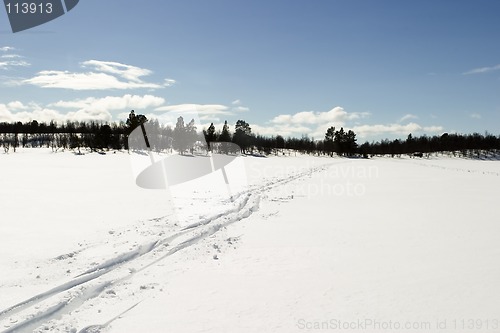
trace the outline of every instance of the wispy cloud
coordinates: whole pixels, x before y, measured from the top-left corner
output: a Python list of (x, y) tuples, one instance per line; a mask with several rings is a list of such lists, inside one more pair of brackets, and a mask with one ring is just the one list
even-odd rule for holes
[(89, 60), (81, 63), (82, 67), (86, 68), (88, 67), (99, 72), (112, 74), (123, 78), (129, 81), (140, 83), (142, 82), (141, 77), (151, 75), (152, 71), (151, 70), (134, 66), (120, 63), (116, 62), (93, 60)]
[(197, 112), (201, 115), (232, 115), (232, 113), (229, 109), (229, 107), (224, 105), (218, 104), (180, 104), (176, 105), (171, 105), (159, 107), (154, 110), (157, 111), (169, 112), (184, 113), (193, 113)]
[(479, 74), (486, 73), (494, 71), (500, 70), (500, 64), (497, 65), (489, 67), (486, 67), (476, 68), (463, 73), (461, 74), (466, 75)]
[(230, 109), (233, 111), (236, 112), (248, 112), (250, 109), (248, 107), (240, 106), (236, 106)]
[(366, 125), (356, 126), (352, 129), (362, 138), (378, 136), (397, 135), (406, 135), (412, 133), (438, 133), (443, 131), (445, 129), (441, 126), (422, 126), (416, 123), (412, 122), (404, 125), (400, 124), (384, 124)]
[(418, 119), (418, 116), (411, 114), (407, 114), (403, 116), (399, 121), (400, 122), (405, 122), (409, 120), (416, 119)]
[(474, 113), (470, 114), (470, 117), (474, 119), (480, 119), (483, 117), (479, 114), (477, 113)]
[(62, 100), (48, 105), (50, 107), (54, 107), (67, 109), (90, 110), (102, 110), (107, 111), (118, 110), (137, 109), (142, 110), (150, 108), (155, 108), (164, 104), (166, 99), (151, 95), (143, 95), (143, 96), (127, 94), (122, 96), (108, 96), (101, 98), (90, 97), (85, 99), (79, 99), (67, 101)]
[(188, 103), (184, 104), (161, 106), (155, 109), (156, 112), (170, 112), (179, 113), (194, 114), (198, 114), (201, 120), (210, 121), (220, 121), (221, 116), (234, 116), (240, 113), (249, 111), (249, 108), (242, 106), (240, 101), (238, 99), (238, 103), (233, 103), (229, 106), (221, 104), (190, 104)]
[(177, 81), (173, 79), (167, 78), (166, 78), (163, 85), (166, 87), (170, 87), (177, 83)]
[(117, 77), (108, 74), (91, 72), (89, 73), (72, 73), (64, 71), (40, 71), (35, 77), (21, 81), (20, 84), (29, 84), (41, 87), (42, 88), (56, 88), (76, 90), (97, 90), (120, 89), (130, 89), (149, 88), (153, 89), (160, 88), (160, 85), (141, 82), (120, 81)]
[(27, 67), (31, 65), (30, 63), (24, 60), (21, 59), (25, 58), (18, 54), (8, 53), (9, 52), (15, 50), (13, 47), (5, 46), (7, 47), (2, 47), (0, 48), (0, 52), (4, 52), (6, 54), (1, 54), (0, 57), (0, 70), (9, 70), (14, 68), (15, 67)]
[(247, 107), (242, 105), (243, 104), (241, 100), (240, 99), (236, 99), (231, 102), (231, 109), (230, 109), (233, 114), (234, 114), (251, 111), (249, 110), (251, 109)]
[(21, 55), (15, 54), (4, 54), (0, 56), (1, 59), (11, 59), (24, 58)]
[(141, 78), (152, 74), (152, 70), (115, 62), (90, 60), (81, 63), (82, 68), (89, 69), (91, 71), (83, 72), (74, 72), (55, 70), (47, 70), (41, 71), (31, 78), (19, 81), (18, 84), (29, 84), (44, 88), (55, 88), (77, 90), (104, 90), (115, 89), (119, 90), (132, 89), (157, 89), (164, 88), (167, 83), (172, 84), (176, 81), (169, 79), (162, 84), (147, 82)]
[(9, 70), (13, 68), (14, 67), (27, 67), (31, 65), (29, 62), (22, 60), (9, 60), (1, 61), (0, 59), (0, 69), (5, 70)]

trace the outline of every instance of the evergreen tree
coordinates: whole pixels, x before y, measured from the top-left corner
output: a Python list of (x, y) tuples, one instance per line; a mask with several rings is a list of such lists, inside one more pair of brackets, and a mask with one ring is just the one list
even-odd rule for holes
[(342, 156), (344, 154), (345, 146), (345, 133), (343, 128), (342, 126), (340, 130), (335, 132), (334, 141), (334, 148), (337, 153), (338, 154)]
[(208, 150), (212, 151), (211, 150), (210, 142), (215, 142), (217, 138), (214, 124), (212, 122), (211, 124), (208, 128), (208, 129), (203, 131), (204, 136), (206, 141)]
[(225, 121), (223, 127), (221, 134), (220, 133), (218, 142), (230, 142), (231, 140), (231, 135), (229, 129), (229, 125), (228, 127), (227, 121)]
[(189, 150), (193, 151), (193, 148), (197, 140), (197, 136), (195, 124), (193, 119), (185, 126), (184, 120), (181, 115), (177, 120), (177, 122), (173, 132), (173, 140), (172, 144), (173, 148), (177, 150), (180, 154), (184, 154), (185, 151)]
[(251, 129), (248, 123), (242, 120), (238, 120), (236, 123), (235, 128), (235, 132), (233, 136), (233, 142), (240, 146), (241, 151), (244, 155), (247, 151), (248, 147), (250, 147), (252, 142), (251, 131)]
[(187, 148), (187, 144), (185, 138), (185, 127), (184, 120), (182, 116), (179, 116), (177, 120), (173, 135), (173, 142), (172, 144), (174, 149), (176, 150), (182, 155)]
[(282, 153), (284, 154), (285, 142), (284, 138), (280, 135), (277, 135), (275, 141), (276, 150), (281, 149)]
[(221, 132), (218, 136), (218, 140), (219, 144), (217, 144), (218, 149), (216, 149), (220, 152), (227, 154), (232, 151), (232, 145), (227, 143), (231, 142), (231, 134), (229, 130), (229, 125), (228, 127), (227, 121), (225, 121)]
[(356, 135), (352, 130), (349, 130), (346, 135), (345, 138), (345, 143), (346, 147), (345, 148), (345, 152), (350, 156), (352, 156), (356, 151), (357, 150)]
[(332, 127), (328, 128), (326, 134), (325, 132), (324, 148), (327, 153), (331, 156), (333, 156), (334, 148), (335, 128), (336, 127), (330, 126)]
[(196, 128), (194, 119), (193, 119), (187, 124), (185, 132), (186, 136), (186, 140), (188, 148), (192, 151), (190, 152), (193, 153), (193, 149), (196, 143), (199, 139), (197, 132), (196, 133), (197, 128)]

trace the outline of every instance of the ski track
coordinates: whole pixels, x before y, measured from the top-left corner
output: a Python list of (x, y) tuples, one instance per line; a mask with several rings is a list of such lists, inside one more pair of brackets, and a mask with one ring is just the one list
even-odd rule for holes
[[(7, 329), (0, 333), (25, 332), (30, 332), (50, 320), (59, 319), (64, 315), (72, 312), (80, 307), (86, 302), (99, 296), (104, 290), (124, 281), (182, 250), (190, 247), (204, 239), (213, 235), (223, 228), (247, 218), (260, 208), (260, 195), (271, 189), (325, 170), (331, 166), (340, 164), (336, 162), (313, 167), (306, 171), (300, 173), (289, 175), (283, 178), (267, 182), (263, 185), (257, 185), (245, 191), (233, 195), (231, 202), (236, 204), (224, 211), (208, 217), (204, 217), (199, 221), (182, 228), (178, 231), (168, 236), (146, 244), (137, 246), (134, 250), (121, 254), (79, 274), (69, 281), (0, 311), (0, 322), (7, 320), (13, 315), (25, 311), (24, 321), (9, 327), (7, 321), (3, 324)], [(122, 277), (109, 280), (92, 285), (91, 283), (122, 267), (126, 264), (133, 264), (136, 259), (144, 257), (153, 252), (162, 253), (175, 241), (185, 235), (190, 236), (169, 248), (164, 254), (138, 269), (129, 268), (126, 272), (122, 272)], [(103, 324), (88, 326), (77, 332), (84, 333), (99, 332), (112, 322), (137, 305), (137, 304)], [(31, 310), (34, 306), (65, 292), (70, 294), (63, 297), (55, 304), (48, 305), (46, 309), (38, 312)], [(61, 260), (71, 257), (84, 250), (80, 250), (55, 258)], [(69, 292), (79, 286), (83, 287), (74, 296)], [(151, 219), (158, 220), (163, 218)]]
[(91, 325), (84, 328), (77, 333), (97, 333), (101, 331), (101, 329), (105, 329), (108, 325), (123, 315), (137, 306), (140, 302), (138, 302), (129, 308), (118, 315), (107, 321), (106, 323), (98, 325)]

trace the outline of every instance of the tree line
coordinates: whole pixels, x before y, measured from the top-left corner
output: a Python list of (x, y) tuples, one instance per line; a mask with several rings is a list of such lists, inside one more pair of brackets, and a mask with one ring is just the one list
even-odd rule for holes
[(481, 154), (488, 154), (488, 152), (497, 152), (500, 148), (500, 136), (496, 136), (487, 132), (483, 135), (478, 133), (468, 134), (459, 134), (445, 133), (441, 135), (429, 136), (425, 135), (417, 137), (413, 137), (410, 133), (406, 139), (384, 140), (373, 143), (366, 142), (359, 147), (359, 153), (366, 156), (381, 155), (402, 156), (400, 155), (408, 154), (421, 157), (433, 153), (448, 153), (455, 156), (468, 157), (481, 157)]
[[(0, 145), (6, 153), (19, 147), (47, 147), (56, 151), (60, 149), (70, 149), (81, 153), (81, 148), (100, 152), (112, 149), (117, 150), (134, 148), (129, 146), (129, 142), (133, 142), (131, 135), (132, 131), (140, 126), (151, 150), (158, 151), (175, 150), (182, 154), (198, 151), (213, 151), (225, 153), (237, 153), (234, 148), (238, 146), (241, 154), (290, 154), (296, 152), (307, 154), (330, 156), (368, 157), (378, 155), (400, 156), (406, 154), (422, 157), (426, 154), (440, 152), (463, 156), (478, 156), (485, 151), (500, 150), (500, 137), (487, 133), (483, 135), (478, 133), (468, 134), (448, 134), (414, 137), (410, 133), (406, 139), (385, 140), (358, 145), (355, 131), (339, 129), (333, 126), (327, 128), (323, 140), (316, 140), (305, 135), (299, 138), (293, 137), (285, 138), (281, 135), (265, 136), (253, 133), (249, 124), (243, 120), (239, 120), (235, 123), (233, 132), (226, 120), (221, 129), (216, 129), (213, 123), (207, 128), (199, 131), (193, 119), (188, 121), (179, 116), (174, 128), (161, 124), (155, 119), (149, 120), (143, 115), (137, 114), (132, 110), (125, 122), (114, 123), (69, 121), (61, 124), (52, 121), (48, 124), (34, 120), (29, 122), (0, 123)], [(219, 143), (230, 142), (236, 144), (224, 146)]]
[(0, 123), (0, 145), (6, 153), (11, 149), (15, 152), (16, 148), (21, 147), (28, 147), (32, 148), (45, 147), (55, 150), (62, 148), (65, 149), (75, 149), (88, 148), (92, 150), (113, 149), (122, 149), (125, 142), (125, 137), (124, 124), (91, 122), (87, 122), (69, 121), (63, 124), (59, 124), (53, 121), (48, 123), (34, 121), (23, 123), (19, 122), (9, 123)]

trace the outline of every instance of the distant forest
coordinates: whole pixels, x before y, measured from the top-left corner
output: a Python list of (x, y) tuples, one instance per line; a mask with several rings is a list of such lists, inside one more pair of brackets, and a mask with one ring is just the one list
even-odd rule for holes
[(180, 116), (174, 128), (160, 124), (156, 119), (149, 120), (143, 115), (138, 115), (132, 110), (127, 121), (118, 123), (84, 122), (71, 121), (61, 124), (55, 122), (45, 123), (34, 120), (30, 122), (0, 123), (0, 145), (6, 153), (15, 152), (18, 147), (29, 148), (47, 147), (55, 151), (69, 149), (81, 153), (82, 149), (100, 152), (111, 150), (129, 150), (129, 136), (136, 127), (147, 125), (147, 136), (151, 149), (155, 151), (175, 150), (181, 153), (191, 153), (195, 151), (212, 150), (210, 143), (217, 142), (232, 142), (238, 145), (243, 154), (290, 154), (294, 152), (317, 155), (359, 157), (367, 158), (371, 156), (382, 155), (400, 156), (404, 154), (421, 157), (434, 153), (445, 153), (463, 157), (478, 157), (489, 152), (496, 152), (500, 150), (500, 137), (488, 133), (458, 134), (445, 133), (438, 136), (414, 136), (410, 133), (406, 139), (385, 140), (358, 145), (355, 133), (351, 130), (346, 131), (342, 128), (328, 127), (322, 140), (315, 140), (304, 135), (300, 138), (291, 137), (285, 138), (280, 135), (270, 137), (252, 133), (250, 125), (243, 120), (238, 120), (232, 132), (226, 121), (222, 128), (217, 130), (213, 124), (199, 132), (192, 119), (187, 125)]

